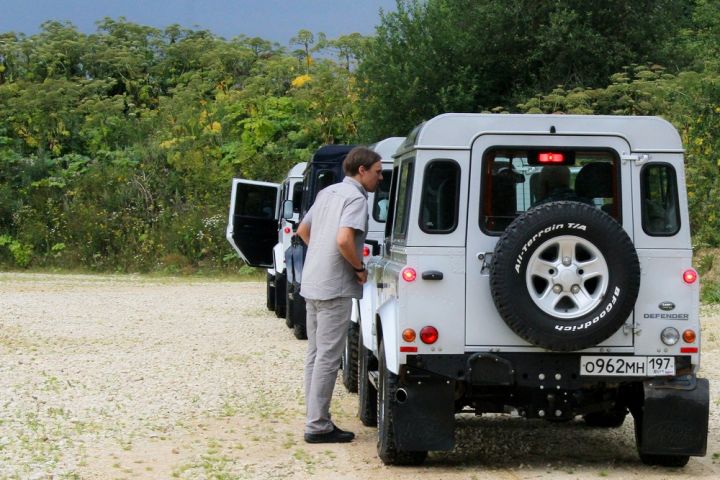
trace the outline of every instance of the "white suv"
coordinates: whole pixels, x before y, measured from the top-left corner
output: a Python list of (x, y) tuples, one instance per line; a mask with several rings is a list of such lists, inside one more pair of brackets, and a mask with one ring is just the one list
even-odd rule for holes
[(699, 281), (691, 265), (692, 252), (685, 186), (683, 148), (677, 131), (662, 119), (651, 117), (536, 115), (444, 114), (416, 127), (396, 153), (383, 255), (369, 261), (369, 277), (359, 309), (359, 415), (365, 425), (378, 425), (378, 455), (387, 464), (421, 463), (429, 450), (451, 450), (454, 442), (454, 414), (460, 411), (503, 413), (562, 421), (580, 416), (591, 426), (618, 427), (629, 412), (634, 416), (638, 451), (644, 463), (682, 467), (690, 456), (705, 455), (709, 404), (708, 381), (697, 377), (700, 359)]

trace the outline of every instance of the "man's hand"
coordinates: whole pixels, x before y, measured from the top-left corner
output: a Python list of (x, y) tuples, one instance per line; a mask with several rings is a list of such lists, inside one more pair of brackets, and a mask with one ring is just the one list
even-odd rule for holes
[[(359, 284), (364, 284), (367, 279), (367, 270), (364, 269), (362, 258), (358, 258), (355, 243), (355, 234), (354, 229), (347, 227), (340, 227), (338, 231), (336, 239), (339, 251), (345, 259), (356, 271), (357, 280)], [(359, 272), (356, 270), (363, 267), (363, 270)]]

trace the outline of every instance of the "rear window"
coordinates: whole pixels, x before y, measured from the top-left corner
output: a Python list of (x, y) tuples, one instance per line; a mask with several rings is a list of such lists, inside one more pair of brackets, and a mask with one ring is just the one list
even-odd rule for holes
[(643, 167), (641, 174), (642, 216), (643, 230), (650, 236), (670, 236), (676, 234), (680, 228), (680, 219), (676, 176), (674, 168), (668, 164), (649, 164)]
[(549, 149), (542, 150), (494, 148), (486, 152), (483, 159), (482, 176), (483, 190), (480, 223), (482, 229), (489, 233), (499, 234), (519, 215), (535, 206), (554, 201), (569, 200), (582, 202), (599, 208), (620, 222), (619, 173), (619, 161), (615, 153), (607, 150)]

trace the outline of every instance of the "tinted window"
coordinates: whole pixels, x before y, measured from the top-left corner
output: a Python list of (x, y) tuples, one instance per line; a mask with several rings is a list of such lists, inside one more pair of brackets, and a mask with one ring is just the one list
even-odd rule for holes
[(393, 224), (394, 217), (395, 207), (395, 201), (397, 194), (398, 187), (397, 183), (398, 181), (398, 177), (399, 167), (395, 166), (392, 172), (392, 183), (391, 188), (389, 194), (389, 204), (388, 215), (387, 220), (385, 226), (385, 238), (387, 239), (390, 237), (393, 230), (394, 222)]
[(676, 176), (674, 168), (668, 164), (649, 164), (644, 167), (641, 174), (642, 214), (642, 223), (644, 231), (649, 235), (662, 236), (674, 235), (679, 231), (680, 222)]
[(300, 213), (301, 204), (302, 200), (303, 186), (302, 182), (297, 182), (293, 187), (292, 199), (293, 205), (293, 213)]
[(328, 186), (333, 184), (337, 182), (334, 172), (329, 170), (323, 170), (318, 172), (316, 180), (316, 193)]
[(427, 165), (424, 175), (420, 213), (420, 228), (427, 233), (450, 233), (457, 227), (458, 215), (458, 201), (460, 177), (460, 168), (456, 162), (449, 160), (434, 160)]
[(412, 183), (414, 164), (412, 161), (406, 161), (401, 166), (399, 176), (397, 198), (393, 232), (394, 239), (405, 239), (407, 233), (408, 223), (408, 218), (412, 188)]
[(565, 149), (553, 158), (554, 163), (549, 163), (547, 152), (523, 149), (506, 149), (498, 148), (489, 150), (484, 156), (483, 163), (481, 226), (486, 232), (502, 232), (520, 214), (535, 206), (555, 201), (568, 200), (583, 202), (601, 209), (620, 221), (619, 175), (617, 155), (610, 151), (586, 151)]
[(383, 179), (374, 194), (374, 201), (372, 213), (375, 220), (379, 222), (383, 222), (387, 221), (389, 201), (389, 192), (392, 180), (392, 170), (383, 170), (382, 175), (383, 175)]
[(275, 188), (271, 188), (257, 185), (244, 184), (239, 186), (236, 190), (235, 209), (234, 214), (241, 216), (270, 219), (275, 218), (275, 205), (277, 192)]

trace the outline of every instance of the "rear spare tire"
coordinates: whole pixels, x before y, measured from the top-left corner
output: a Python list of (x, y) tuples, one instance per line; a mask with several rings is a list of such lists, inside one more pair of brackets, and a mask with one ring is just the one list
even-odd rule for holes
[(638, 294), (640, 278), (639, 260), (632, 242), (620, 224), (604, 212), (590, 205), (569, 201), (560, 201), (542, 205), (526, 212), (515, 219), (498, 240), (491, 263), (490, 281), (493, 300), (502, 318), (515, 333), (532, 344), (554, 351), (573, 351), (595, 346), (615, 333), (629, 316), (633, 308)]

